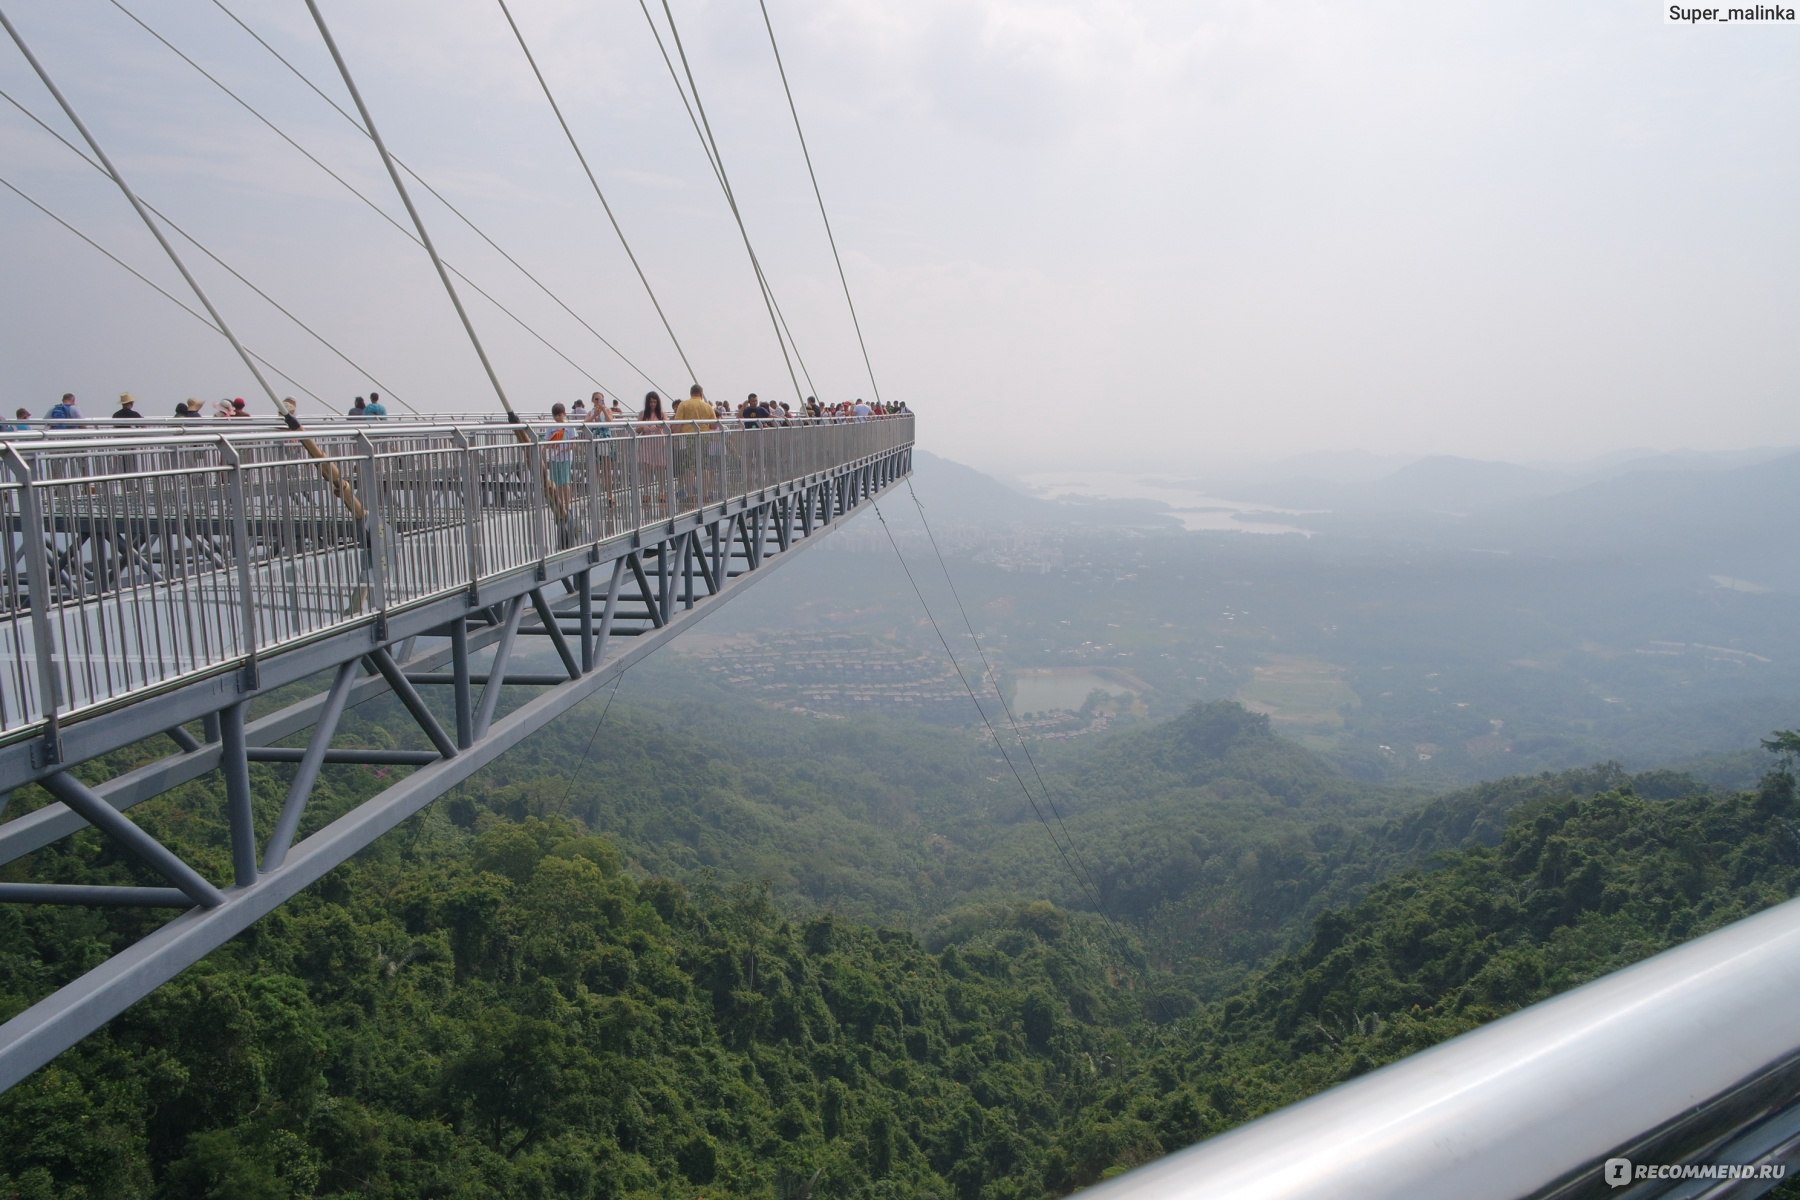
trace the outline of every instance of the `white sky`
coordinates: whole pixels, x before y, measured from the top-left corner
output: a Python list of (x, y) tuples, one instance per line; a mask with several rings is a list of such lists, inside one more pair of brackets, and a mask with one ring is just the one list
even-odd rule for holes
[[(884, 398), (910, 402), (927, 448), (982, 468), (1157, 467), (1328, 449), (1551, 458), (1636, 446), (1719, 448), (1800, 440), (1800, 24), (1680, 28), (1651, 0), (1269, 3), (1246, 0), (768, 0)], [(418, 408), (486, 412), (498, 407), (425, 255), (133, 24), (110, 0), (14, 0), (3, 7), (136, 189)], [(494, 4), (475, 0), (321, 0), (388, 144), (668, 391), (690, 382)], [(709, 395), (796, 400), (735, 228), (636, 4), (511, 0), (523, 28)], [(13, 195), (0, 189), (0, 402), (41, 413), (66, 389), (100, 412), (127, 388), (158, 416), (184, 395), (262, 397), (221, 340)], [(821, 397), (872, 397), (754, 0), (674, 0), (682, 35), (756, 248)], [(571, 367), (465, 286), (463, 296), (515, 407), (537, 412), (603, 385), (635, 402), (650, 385), (420, 191), (421, 210), (443, 253), (581, 367)], [(407, 219), (370, 146), (206, 0), (122, 0), (403, 222)], [(0, 101), (0, 173), (174, 292), (180, 282), (112, 185)], [(245, 342), (340, 409), (371, 384), (191, 250), (183, 251)], [(302, 4), (289, 0), (224, 1), (348, 107), (348, 100)], [(15, 48), (0, 41), (0, 88), (74, 136)]]

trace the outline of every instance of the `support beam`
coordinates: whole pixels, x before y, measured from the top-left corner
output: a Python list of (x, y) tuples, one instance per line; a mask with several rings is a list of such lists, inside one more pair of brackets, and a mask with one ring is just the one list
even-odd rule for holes
[(12, 883), (0, 883), (0, 902), (111, 907), (169, 907), (187, 909), (193, 907), (194, 901), (178, 888)]
[(182, 891), (197, 905), (215, 907), (225, 902), (224, 894), (187, 864), (95, 794), (84, 784), (65, 772), (46, 777), (42, 782), (44, 788), (91, 824), (112, 838)]
[[(295, 756), (300, 765), (291, 784), (283, 809), (265, 852), (263, 870), (271, 870), (280, 866), (295, 835), (344, 710), (351, 690), (357, 679), (356, 664), (353, 660), (339, 666), (308, 747)], [(250, 752), (253, 758), (276, 748), (257, 747)]]
[(245, 704), (239, 701), (221, 712), (222, 752), (221, 764), (226, 790), (228, 823), (235, 881), (237, 887), (246, 887), (254, 883), (258, 874), (254, 820), (245, 734)]
[(452, 758), (459, 752), (454, 743), (385, 649), (377, 649), (365, 657), (376, 668), (443, 757)]

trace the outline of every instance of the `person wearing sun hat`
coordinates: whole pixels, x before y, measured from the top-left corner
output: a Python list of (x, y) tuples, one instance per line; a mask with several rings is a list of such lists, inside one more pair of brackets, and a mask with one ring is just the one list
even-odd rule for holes
[(129, 393), (122, 393), (119, 398), (120, 408), (112, 415), (114, 420), (121, 419), (142, 419), (144, 414), (135, 409), (135, 398)]

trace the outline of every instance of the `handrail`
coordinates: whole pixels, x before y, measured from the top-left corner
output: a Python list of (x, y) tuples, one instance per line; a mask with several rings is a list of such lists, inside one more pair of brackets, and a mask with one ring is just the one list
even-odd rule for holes
[(1638, 1166), (1751, 1167), (1731, 1195), (1756, 1196), (1780, 1180), (1773, 1169), (1790, 1160), (1800, 1145), (1800, 1002), (1800, 901), (1794, 899), (1081, 1193), (1096, 1200), (1345, 1198), (1498, 1200), (1627, 1194), (1608, 1160), (1628, 1160), (1633, 1199), (1682, 1185), (1635, 1174)]
[(861, 421), (807, 421), (750, 428), (733, 421), (706, 433), (614, 423), (417, 423), (391, 419), (313, 422), (304, 432), (217, 418), (194, 430), (79, 428), (0, 433), (0, 519), (9, 551), (0, 563), (0, 741), (11, 741), (88, 711), (195, 676), (238, 667), (274, 650), (463, 590), (536, 562), (697, 514), (711, 506), (847, 469), (912, 443), (913, 421), (909, 415)]

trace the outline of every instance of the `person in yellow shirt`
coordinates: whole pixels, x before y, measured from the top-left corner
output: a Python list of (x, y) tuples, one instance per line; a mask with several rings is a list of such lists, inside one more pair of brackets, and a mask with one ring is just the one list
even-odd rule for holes
[(702, 434), (719, 429), (714, 408), (706, 399), (701, 384), (691, 386), (689, 397), (676, 406), (670, 424), (671, 431), (675, 436), (674, 457), (677, 503), (684, 508), (691, 503), (702, 503), (700, 471)]
[(706, 400), (702, 386), (697, 383), (691, 386), (689, 398), (677, 405), (672, 418), (676, 424), (691, 423), (685, 428), (678, 428), (675, 432), (712, 431), (718, 429), (714, 407)]

